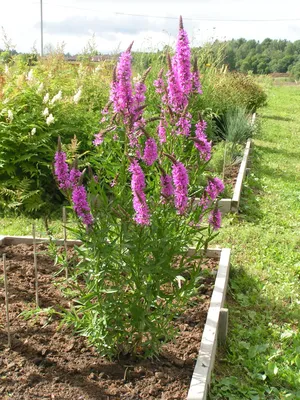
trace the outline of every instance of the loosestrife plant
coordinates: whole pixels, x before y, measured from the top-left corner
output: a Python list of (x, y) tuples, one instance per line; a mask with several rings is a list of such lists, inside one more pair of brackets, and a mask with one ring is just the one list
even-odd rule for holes
[[(156, 354), (162, 343), (173, 336), (172, 320), (194, 292), (201, 268), (201, 254), (190, 255), (187, 250), (192, 244), (198, 250), (206, 247), (220, 226), (220, 213), (216, 206), (217, 197), (224, 189), (223, 183), (217, 178), (210, 177), (205, 184), (201, 184), (206, 166), (210, 158), (211, 145), (205, 134), (206, 122), (193, 120), (188, 108), (191, 97), (201, 95), (201, 86), (197, 69), (192, 66), (188, 38), (181, 21), (175, 55), (169, 59), (169, 70), (162, 72), (154, 83), (162, 104), (156, 115), (147, 114), (146, 90), (147, 70), (142, 78), (133, 84), (131, 68), (131, 46), (122, 54), (114, 71), (109, 102), (102, 112), (101, 131), (95, 135), (93, 165), (88, 173), (80, 173), (76, 164), (71, 167), (67, 164), (67, 157), (59, 145), (55, 158), (55, 173), (58, 184), (68, 197), (78, 217), (80, 236), (84, 244), (78, 249), (80, 261), (74, 270), (72, 289), (77, 288), (76, 305), (66, 313), (66, 320), (73, 325), (76, 331), (83, 335), (105, 355), (112, 356), (122, 353), (133, 353), (145, 356)], [(207, 217), (208, 225), (202, 222)]]

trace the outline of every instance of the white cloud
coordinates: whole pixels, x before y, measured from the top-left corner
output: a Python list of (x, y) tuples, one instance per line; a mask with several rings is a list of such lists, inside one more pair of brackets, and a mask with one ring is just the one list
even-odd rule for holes
[(146, 32), (152, 29), (150, 21), (142, 22), (141, 20), (137, 20), (133, 17), (123, 17), (117, 15), (111, 20), (104, 17), (100, 18), (96, 17), (91, 18), (83, 16), (68, 17), (67, 19), (60, 21), (46, 21), (44, 25), (44, 32), (50, 34), (54, 34), (79, 35), (77, 34), (87, 35), (92, 32), (98, 35), (108, 33), (119, 34), (117, 33), (132, 34), (137, 34), (140, 32)]
[[(295, 40), (299, 39), (300, 21), (280, 22), (225, 22), (219, 20), (226, 19), (234, 20), (257, 19), (290, 19), (297, 18), (300, 14), (300, 2), (296, 0), (286, 0), (283, 5), (281, 0), (266, 1), (260, 0), (133, 0), (126, 1), (101, 0), (44, 0), (44, 43), (51, 43), (66, 42), (65, 50), (73, 53), (80, 52), (94, 31), (99, 51), (106, 52), (114, 51), (118, 47), (124, 50), (131, 41), (135, 40), (135, 49), (139, 49), (143, 46), (155, 48), (161, 44), (173, 43), (178, 27), (177, 17), (183, 13), (185, 26), (193, 43), (200, 44), (213, 38), (226, 39), (243, 37), (250, 39), (262, 40), (266, 37), (281, 39)], [(30, 51), (34, 42), (39, 49), (40, 37), (40, 10), (39, 1), (25, 0), (10, 0), (1, 10), (0, 23), (5, 29), (8, 35), (17, 46), (17, 51)], [(149, 15), (152, 17), (133, 16), (116, 14), (117, 13)], [(213, 19), (216, 21), (203, 21), (199, 19)], [(153, 16), (164, 17), (170, 18), (153, 18)]]

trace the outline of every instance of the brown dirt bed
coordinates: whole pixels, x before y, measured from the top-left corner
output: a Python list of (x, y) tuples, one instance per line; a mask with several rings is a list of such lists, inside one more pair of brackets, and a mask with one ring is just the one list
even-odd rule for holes
[[(214, 282), (214, 277), (212, 273), (199, 288), (199, 293), (184, 314), (173, 323), (180, 329), (176, 341), (164, 345), (162, 353), (158, 360), (144, 360), (124, 359), (116, 361), (110, 361), (97, 355), (94, 348), (88, 347), (84, 339), (80, 337), (74, 337), (69, 329), (58, 329), (59, 321), (53, 320), (47, 324), (47, 318), (43, 317), (26, 321), (18, 315), (23, 311), (34, 307), (35, 296), (33, 264), (33, 250), (32, 246), (22, 244), (13, 246), (0, 246), (0, 254), (7, 253), (9, 292), (9, 304), (12, 338), (12, 349), (8, 350), (6, 345), (7, 341), (5, 315), (3, 273), (0, 278), (0, 398), (4, 400), (50, 399), (61, 400), (142, 400), (159, 399), (164, 400), (185, 399), (198, 352)], [(38, 251), (46, 253), (38, 255), (40, 306), (45, 307), (60, 305), (67, 306), (67, 301), (53, 283), (53, 274), (57, 268), (53, 266), (53, 261), (47, 254), (47, 245), (41, 244)], [(217, 269), (217, 261), (209, 260), (204, 268)]]
[(224, 181), (225, 185), (231, 186), (233, 191), (235, 186), (240, 167), (240, 164), (234, 164), (236, 165), (231, 165), (226, 167), (225, 172)]

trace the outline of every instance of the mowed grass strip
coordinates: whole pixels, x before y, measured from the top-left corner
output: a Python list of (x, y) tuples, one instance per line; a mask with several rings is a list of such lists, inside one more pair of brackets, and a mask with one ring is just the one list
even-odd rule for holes
[(259, 113), (260, 130), (254, 142), (252, 173), (247, 182), (244, 192), (242, 217), (228, 217), (216, 241), (223, 246), (229, 246), (233, 249), (232, 268), (228, 300), (230, 330), (226, 349), (219, 352), (217, 360), (210, 399), (249, 399), (253, 400), (280, 399), (300, 399), (300, 335), (299, 331), (300, 311), (300, 87), (282, 86), (270, 89), (268, 106)]
[[(35, 219), (31, 218), (21, 215), (0, 216), (0, 235), (9, 236), (32, 236), (32, 224), (36, 224), (36, 237), (48, 237), (44, 221), (41, 219)], [(56, 238), (63, 238), (63, 226), (62, 217), (57, 216), (47, 222), (52, 235)], [(68, 215), (70, 219), (67, 225), (73, 228), (75, 225), (73, 218), (72, 212), (68, 210)], [(76, 238), (72, 231), (68, 231), (68, 238)]]

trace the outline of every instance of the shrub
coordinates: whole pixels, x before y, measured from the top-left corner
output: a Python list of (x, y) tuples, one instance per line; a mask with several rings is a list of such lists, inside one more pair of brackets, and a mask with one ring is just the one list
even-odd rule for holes
[(259, 108), (265, 105), (267, 97), (262, 87), (258, 84), (256, 82), (253, 76), (236, 73), (226, 73), (215, 76), (217, 77), (214, 82), (215, 90), (212, 96), (215, 103), (214, 109), (218, 112), (219, 110), (223, 112), (236, 106), (244, 107), (249, 112), (254, 112)]
[(60, 135), (66, 142), (77, 136), (77, 151), (81, 154), (85, 154), (90, 147), (93, 135), (99, 128), (100, 107), (103, 107), (107, 86), (99, 81), (99, 71), (89, 70), (85, 65), (81, 69), (69, 70), (75, 68), (58, 59), (47, 59), (47, 68), (42, 60), (34, 69), (24, 71), (24, 66), (18, 62), (13, 66), (5, 69), (0, 108), (0, 207), (15, 209), (33, 216), (48, 215), (62, 202), (63, 198), (57, 188), (52, 172), (53, 149)]

